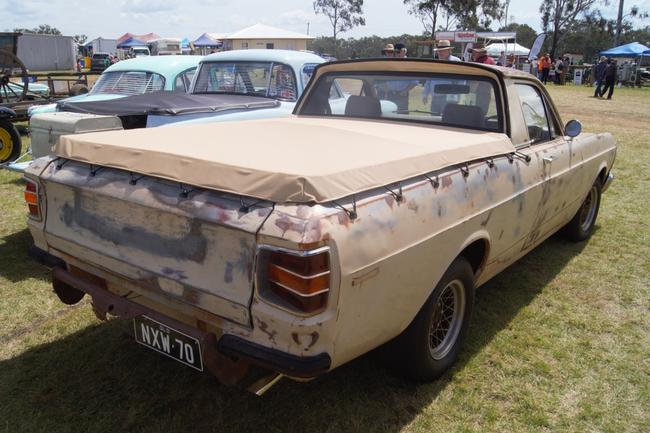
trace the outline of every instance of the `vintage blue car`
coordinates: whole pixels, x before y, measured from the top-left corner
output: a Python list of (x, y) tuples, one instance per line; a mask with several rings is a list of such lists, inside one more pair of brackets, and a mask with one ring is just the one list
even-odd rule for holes
[[(241, 120), (289, 116), (310, 78), (314, 68), (326, 60), (314, 54), (296, 51), (255, 49), (231, 51), (213, 54), (204, 58), (200, 63), (188, 94), (175, 93), (169, 94), (158, 92), (132, 96), (118, 100), (93, 102), (72, 100), (59, 103), (58, 109), (63, 111), (92, 114), (119, 116), (126, 128), (154, 127), (163, 125), (190, 122), (210, 122), (228, 120)], [(342, 91), (334, 97), (341, 98), (341, 107), (345, 103)]]
[[(200, 123), (207, 122), (244, 120), (287, 116), (291, 114), (297, 101), (310, 79), (315, 67), (327, 60), (314, 54), (298, 51), (280, 50), (252, 49), (250, 50), (237, 50), (218, 53), (207, 56), (201, 61), (190, 91), (193, 95), (224, 94), (237, 94), (270, 98), (275, 99), (279, 103), (274, 107), (261, 110), (232, 109), (218, 113), (196, 113), (178, 117), (150, 114), (147, 123), (147, 127), (175, 123)], [(343, 99), (343, 92), (338, 97)]]
[[(155, 92), (163, 90), (168, 91), (178, 91), (185, 92), (189, 90), (191, 81), (202, 56), (149, 56), (121, 61), (107, 68), (95, 83), (89, 93), (64, 99), (58, 102), (85, 102), (111, 100), (128, 96)], [(30, 107), (28, 112), (30, 116), (37, 114), (57, 111), (57, 103)]]

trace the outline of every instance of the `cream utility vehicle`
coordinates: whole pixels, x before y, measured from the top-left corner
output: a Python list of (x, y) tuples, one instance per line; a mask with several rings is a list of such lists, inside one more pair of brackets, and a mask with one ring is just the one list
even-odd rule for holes
[[(292, 117), (62, 136), (52, 155), (36, 160), (26, 171), (29, 226), (35, 242), (33, 255), (53, 267), (53, 287), (63, 302), (73, 304), (90, 294), (94, 311), (101, 320), (110, 314), (132, 320), (136, 341), (192, 368), (212, 371), (224, 384), (244, 383), (260, 394), (283, 376), (301, 380), (317, 377), (387, 342), (397, 367), (407, 376), (426, 382), (439, 376), (455, 361), (467, 330), (476, 289), (560, 229), (576, 242), (587, 239), (593, 231), (602, 193), (610, 183), (616, 148), (611, 134), (580, 133), (580, 123), (573, 120), (564, 125), (544, 86), (530, 75), (512, 70), (473, 64), (402, 59), (338, 62), (319, 65)], [(348, 97), (344, 111), (332, 108), (333, 89), (343, 89)]]

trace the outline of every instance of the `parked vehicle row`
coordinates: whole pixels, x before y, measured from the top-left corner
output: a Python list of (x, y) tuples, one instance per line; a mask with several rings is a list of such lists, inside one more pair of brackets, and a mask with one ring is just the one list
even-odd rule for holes
[[(53, 143), (53, 154), (35, 160), (25, 171), (28, 225), (34, 240), (32, 255), (53, 268), (53, 289), (65, 304), (77, 304), (87, 293), (100, 320), (111, 315), (133, 320), (135, 341), (196, 370), (209, 371), (225, 384), (251, 384), (251, 390), (261, 393), (283, 376), (300, 380), (312, 379), (383, 345), (399, 372), (418, 381), (431, 381), (447, 370), (457, 357), (469, 326), (475, 290), (560, 229), (572, 241), (586, 240), (593, 232), (602, 194), (611, 183), (616, 146), (610, 133), (582, 133), (579, 121), (563, 122), (544, 86), (532, 76), (510, 69), (467, 63), (405, 59), (357, 60), (296, 67), (273, 59), (270, 66), (248, 59), (244, 68), (233, 58), (214, 57), (205, 58), (192, 81), (193, 91), (226, 97), (239, 96), (271, 100), (279, 106), (219, 115), (213, 119), (259, 117), (243, 122), (212, 122), (203, 117), (163, 128), (142, 128), (64, 135)], [(433, 100), (425, 109), (403, 100), (420, 100), (426, 88)], [(294, 104), (293, 115), (275, 116), (287, 105)], [(286, 64), (294, 76), (280, 70)]]

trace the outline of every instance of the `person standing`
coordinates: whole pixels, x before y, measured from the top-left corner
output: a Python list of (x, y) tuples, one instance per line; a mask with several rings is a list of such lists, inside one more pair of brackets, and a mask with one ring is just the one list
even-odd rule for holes
[(550, 71), (550, 53), (545, 53), (547, 54), (543, 55), (539, 62), (541, 70), (541, 81), (545, 84), (547, 84), (548, 79)]
[(493, 65), (495, 65), (495, 61), (490, 57), (488, 56), (487, 51), (483, 43), (476, 43), (472, 49), (472, 62)]
[(457, 56), (452, 55), (453, 48), (449, 40), (440, 40), (437, 47), (434, 51), (437, 55), (439, 60), (454, 61), (460, 61), (460, 58), (456, 57)]
[(386, 44), (383, 50), (381, 51), (382, 57), (388, 57), (390, 58), (395, 57), (395, 50), (393, 44)]
[(564, 83), (564, 74), (565, 70), (564, 63), (561, 57), (558, 57), (555, 63), (555, 83), (559, 85), (563, 85)]
[(394, 45), (395, 53), (395, 57), (400, 58), (406, 58), (407, 56), (407, 50), (406, 46), (402, 43), (397, 43)]
[(617, 65), (615, 60), (610, 59), (606, 68), (604, 74), (605, 85), (600, 94), (601, 99), (605, 93), (608, 92), (607, 99), (611, 101), (614, 90), (616, 80), (617, 70)]
[[(422, 96), (422, 103), (427, 104), (429, 96), (431, 96), (431, 102), (430, 111), (436, 114), (440, 114), (448, 101), (448, 96), (457, 96), (455, 95), (446, 95), (436, 94), (434, 90), (436, 84), (451, 84), (453, 81), (441, 79), (436, 79), (434, 80), (429, 80), (425, 83)], [(438, 60), (459, 62), (461, 59), (451, 54), (453, 49), (449, 40), (439, 40), (437, 48), (433, 51), (438, 55)]]
[(604, 76), (605, 70), (607, 66), (607, 59), (605, 56), (601, 56), (599, 62), (596, 66), (594, 75), (596, 87), (593, 97), (601, 97), (601, 88), (604, 82)]

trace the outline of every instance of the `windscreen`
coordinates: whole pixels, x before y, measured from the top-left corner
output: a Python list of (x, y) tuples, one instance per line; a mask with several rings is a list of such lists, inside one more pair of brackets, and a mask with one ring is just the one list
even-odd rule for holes
[(156, 73), (140, 71), (116, 71), (112, 72), (104, 72), (89, 92), (89, 94), (109, 94), (134, 95), (154, 92), (164, 90), (165, 82), (164, 77)]
[(387, 120), (410, 121), (493, 131), (502, 131), (502, 115), (495, 83), (490, 79), (481, 77), (449, 74), (425, 74), (351, 73), (345, 74), (331, 73), (322, 76), (305, 102), (299, 114), (307, 115), (356, 117)]
[(273, 62), (206, 62), (201, 67), (192, 93), (233, 93), (267, 97), (287, 101), (297, 101), (297, 95), (296, 78), (291, 67), (287, 65)]

